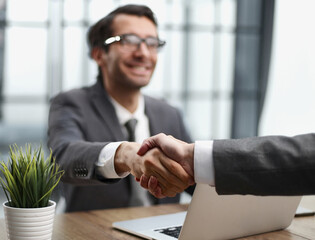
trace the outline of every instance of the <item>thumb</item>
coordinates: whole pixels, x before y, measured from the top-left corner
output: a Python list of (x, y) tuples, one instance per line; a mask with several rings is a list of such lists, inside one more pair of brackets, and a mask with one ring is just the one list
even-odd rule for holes
[(166, 137), (166, 135), (162, 133), (161, 133), (154, 136), (148, 138), (144, 140), (137, 153), (138, 155), (143, 156), (146, 152), (155, 147), (160, 147), (161, 143), (163, 137)]
[(139, 156), (142, 156), (148, 151), (152, 148), (152, 146), (150, 147), (149, 143), (148, 145), (148, 140), (144, 140), (141, 146), (140, 147), (140, 148), (137, 153)]

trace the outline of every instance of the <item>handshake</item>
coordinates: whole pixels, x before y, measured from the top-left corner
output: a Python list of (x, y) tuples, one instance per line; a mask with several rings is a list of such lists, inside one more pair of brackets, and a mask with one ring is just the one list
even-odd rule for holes
[(189, 144), (167, 135), (161, 133), (145, 140), (139, 148), (139, 144), (130, 142), (122, 143), (116, 152), (115, 161), (115, 169), (118, 174), (121, 174), (125, 172), (130, 172), (140, 184), (144, 188), (157, 198), (172, 197), (181, 192), (194, 183), (194, 144)]

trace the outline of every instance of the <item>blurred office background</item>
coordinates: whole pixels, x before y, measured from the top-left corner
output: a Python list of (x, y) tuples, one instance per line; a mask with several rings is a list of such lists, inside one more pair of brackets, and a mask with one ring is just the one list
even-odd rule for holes
[[(86, 33), (89, 26), (118, 6), (126, 3), (146, 4), (155, 12), (158, 20), (160, 37), (168, 42), (166, 46), (161, 52), (155, 74), (149, 86), (144, 89), (144, 93), (157, 97), (161, 97), (181, 109), (187, 125), (194, 139), (232, 138), (271, 134), (280, 134), (291, 135), (313, 131), (315, 127), (315, 38), (314, 17), (315, 1), (311, 0), (144, 0), (131, 1), (121, 0), (0, 0), (0, 159), (6, 159), (10, 144), (16, 143), (22, 146), (28, 142), (46, 145), (47, 119), (50, 99), (59, 92), (94, 83), (97, 71), (96, 64), (87, 56)], [(1, 189), (0, 200), (4, 201), (4, 195)]]

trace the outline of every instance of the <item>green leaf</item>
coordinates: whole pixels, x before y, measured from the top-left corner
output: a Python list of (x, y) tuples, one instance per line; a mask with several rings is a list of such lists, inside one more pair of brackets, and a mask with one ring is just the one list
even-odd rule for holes
[(33, 151), (31, 144), (26, 144), (24, 148), (15, 145), (10, 146), (9, 159), (8, 163), (0, 162), (0, 170), (4, 177), (0, 179), (0, 183), (8, 201), (10, 202), (10, 206), (23, 208), (34, 207), (43, 207), (47, 206), (51, 195), (53, 191), (60, 181), (61, 178), (64, 173), (56, 163), (51, 150), (49, 156), (45, 159), (43, 150), (41, 146)]

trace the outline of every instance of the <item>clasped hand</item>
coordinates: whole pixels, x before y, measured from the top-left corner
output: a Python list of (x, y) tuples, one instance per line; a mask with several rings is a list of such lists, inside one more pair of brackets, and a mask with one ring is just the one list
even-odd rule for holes
[[(140, 183), (141, 186), (149, 190), (151, 194), (158, 198), (162, 198), (168, 196), (175, 196), (175, 194), (183, 191), (190, 185), (194, 185), (194, 165), (193, 163), (194, 145), (178, 140), (171, 136), (166, 136), (165, 134), (161, 133), (145, 140), (142, 144), (137, 155), (144, 156), (154, 150), (160, 153), (163, 152), (164, 157), (162, 159), (161, 163), (165, 168), (157, 168), (154, 161), (150, 162), (149, 167), (151, 172), (155, 174), (144, 173), (140, 178), (136, 178)], [(182, 173), (184, 169), (185, 173)], [(159, 171), (163, 170), (163, 172)]]
[(126, 142), (121, 144), (117, 150), (115, 158), (115, 169), (118, 174), (126, 172), (130, 172), (140, 184), (144, 188), (149, 190), (151, 194), (158, 198), (169, 197), (173, 197), (178, 193), (182, 192), (189, 186), (194, 184), (193, 175), (193, 169), (187, 160), (189, 155), (194, 155), (185, 149), (184, 145), (186, 148), (189, 144), (180, 141), (164, 134), (159, 134), (145, 140), (141, 146), (137, 143)]

